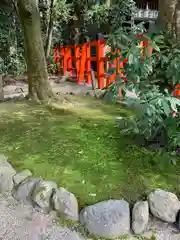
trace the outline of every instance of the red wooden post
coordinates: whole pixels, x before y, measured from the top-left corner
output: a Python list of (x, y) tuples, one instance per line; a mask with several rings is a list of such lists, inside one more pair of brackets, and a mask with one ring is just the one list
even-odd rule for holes
[(98, 88), (102, 89), (103, 87), (104, 89), (104, 46), (103, 35), (99, 33), (98, 35), (97, 33), (97, 41), (96, 50), (97, 66), (97, 74), (98, 84)]
[(68, 67), (67, 62), (68, 64), (68, 48), (66, 45), (64, 48), (64, 55), (63, 68), (63, 74), (65, 75), (67, 71)]
[(67, 69), (69, 72), (71, 77), (72, 75), (72, 54), (71, 50), (72, 46), (68, 46), (67, 51), (67, 57), (68, 55), (67, 64)]
[(88, 84), (92, 84), (91, 75), (91, 50), (90, 52), (91, 48), (91, 47), (89, 43), (87, 43), (86, 50), (86, 83)]
[(79, 71), (78, 82), (81, 83), (84, 81), (85, 70), (86, 58), (87, 58), (86, 53), (87, 44), (85, 43), (83, 44), (82, 45), (81, 53), (80, 62), (80, 67)]
[(79, 84), (80, 83), (79, 78), (80, 63), (80, 45), (78, 44), (74, 44), (74, 48), (75, 60), (76, 71), (77, 79), (77, 84)]

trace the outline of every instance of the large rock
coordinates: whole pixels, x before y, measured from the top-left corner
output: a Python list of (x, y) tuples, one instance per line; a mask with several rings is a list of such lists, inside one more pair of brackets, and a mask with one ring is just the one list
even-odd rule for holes
[(32, 176), (32, 174), (30, 170), (26, 169), (22, 171), (23, 172), (17, 173), (17, 174), (13, 176), (13, 181), (15, 185), (19, 185), (21, 183), (26, 179), (31, 176)]
[(132, 228), (135, 234), (139, 234), (143, 233), (146, 229), (148, 224), (149, 216), (149, 206), (147, 201), (139, 201), (134, 205), (132, 213)]
[(111, 238), (115, 238), (121, 235), (125, 234), (129, 234), (130, 230), (130, 211), (128, 202), (127, 202), (123, 200), (111, 200), (107, 201), (104, 201), (91, 206), (87, 207), (81, 211), (80, 216), (80, 222), (87, 228), (89, 232), (100, 237)]
[(76, 198), (73, 194), (69, 192), (65, 189), (63, 188), (59, 188), (55, 193), (53, 196), (53, 200), (54, 208), (58, 213), (61, 216), (67, 219), (74, 220), (76, 221), (79, 220), (78, 207), (78, 203)]
[(39, 183), (40, 179), (34, 178), (29, 178), (31, 179), (24, 180), (19, 186), (14, 188), (13, 192), (13, 196), (16, 200), (20, 201), (25, 204), (32, 204), (32, 194), (35, 187), (38, 183)]
[(16, 173), (16, 172), (13, 168), (8, 162), (6, 157), (4, 155), (0, 154), (0, 193), (3, 193), (7, 191), (11, 191), (12, 190), (14, 185), (13, 182), (12, 177), (13, 179), (13, 177)]
[(180, 209), (180, 203), (176, 195), (170, 192), (165, 191), (160, 189), (157, 189), (149, 195), (149, 201), (150, 209), (153, 215), (158, 218), (164, 221), (172, 223), (176, 221), (176, 219), (178, 212)]
[(43, 211), (48, 212), (50, 211), (52, 207), (51, 200), (53, 193), (57, 188), (57, 184), (51, 181), (40, 181), (35, 187), (32, 198), (33, 200)]

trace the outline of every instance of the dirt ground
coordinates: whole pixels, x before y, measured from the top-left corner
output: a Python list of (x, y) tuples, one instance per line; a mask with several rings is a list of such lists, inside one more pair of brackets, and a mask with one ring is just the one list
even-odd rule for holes
[[(68, 81), (61, 82), (59, 77), (50, 77), (50, 83), (55, 94), (60, 95), (65, 95), (67, 94), (80, 96), (91, 95), (93, 94), (92, 87), (93, 86), (85, 84), (77, 85), (76, 82)], [(5, 82), (5, 84), (3, 89), (4, 91), (4, 99), (11, 98), (18, 96), (17, 97), (21, 95), (26, 96), (28, 93), (28, 88), (27, 79), (26, 77), (22, 77), (12, 78), (12, 77), (8, 79), (6, 77)]]

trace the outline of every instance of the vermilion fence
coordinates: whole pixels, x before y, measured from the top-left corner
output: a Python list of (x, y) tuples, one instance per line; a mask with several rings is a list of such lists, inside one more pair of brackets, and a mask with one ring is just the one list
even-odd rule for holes
[[(93, 41), (82, 44), (76, 44), (68, 46), (60, 46), (55, 48), (54, 51), (54, 59), (55, 63), (59, 63), (60, 68), (62, 68), (64, 74), (68, 71), (69, 71), (71, 76), (73, 76), (75, 71), (76, 80), (77, 84), (81, 84), (85, 81), (87, 84), (91, 84), (91, 66), (92, 62), (96, 62), (97, 69), (96, 76), (97, 80), (98, 78), (98, 88), (103, 88), (109, 84), (110, 82), (114, 80), (115, 74), (108, 76), (107, 71), (108, 73), (108, 67), (110, 67), (110, 64), (108, 64), (108, 60), (105, 56), (105, 47), (106, 41), (104, 40), (96, 40), (98, 41)], [(96, 56), (91, 56), (91, 49), (93, 46), (96, 50)], [(117, 59), (115, 62), (116, 66), (117, 64)], [(103, 80), (107, 78), (106, 82)], [(74, 64), (74, 69), (73, 67)]]
[[(91, 84), (91, 63), (96, 62), (97, 69), (96, 76), (98, 82), (98, 88), (102, 89), (107, 86), (113, 81), (114, 81), (117, 74), (124, 74), (120, 72), (120, 70), (128, 60), (126, 59), (119, 61), (122, 57), (119, 57), (112, 62), (105, 55), (107, 46), (106, 44), (106, 40), (98, 39), (98, 40), (85, 43), (81, 44), (76, 44), (65, 46), (59, 46), (54, 49), (54, 62), (60, 65), (58, 71), (62, 71), (64, 75), (68, 71), (71, 77), (74, 77), (77, 84), (88, 83), (86, 84)], [(180, 85), (179, 83), (173, 94), (176, 96), (180, 96)], [(141, 43), (142, 46), (147, 47), (149, 42), (144, 36)], [(91, 49), (93, 46), (96, 50), (96, 55), (91, 57)], [(113, 73), (108, 75), (108, 70), (113, 67), (117, 70)], [(149, 51), (151, 55), (153, 49), (149, 45)], [(143, 55), (146, 53), (142, 53)], [(139, 37), (140, 35), (136, 36)], [(142, 39), (142, 34), (141, 37)]]

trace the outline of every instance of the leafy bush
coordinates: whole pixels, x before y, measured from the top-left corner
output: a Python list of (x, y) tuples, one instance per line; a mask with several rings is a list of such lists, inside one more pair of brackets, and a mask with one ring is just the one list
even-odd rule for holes
[(26, 71), (26, 66), (24, 57), (23, 42), (22, 32), (21, 32), (18, 20), (16, 14), (13, 13), (15, 12), (10, 11), (9, 7), (5, 5), (2, 5), (0, 11), (0, 25), (1, 29), (0, 36), (0, 73), (3, 74), (7, 74), (20, 75), (25, 73)]
[(47, 68), (49, 73), (54, 74), (58, 73), (59, 65), (59, 64), (54, 62), (53, 56), (52, 55), (48, 57), (47, 60)]
[[(169, 149), (180, 147), (180, 141), (179, 130), (180, 122), (179, 118), (175, 118), (172, 116), (172, 112), (178, 114), (180, 107), (180, 100), (172, 95), (172, 92), (167, 89), (167, 79), (173, 88), (177, 84), (179, 77), (180, 65), (179, 67), (180, 57), (179, 51), (173, 43), (169, 49), (166, 44), (166, 39), (162, 33), (158, 34), (145, 34), (137, 37), (137, 31), (133, 31), (127, 32), (118, 32), (109, 39), (109, 44), (116, 54), (109, 56), (112, 61), (116, 58), (121, 56), (120, 62), (127, 58), (126, 64), (120, 70), (123, 75), (119, 74), (116, 76), (116, 80), (112, 85), (110, 89), (114, 89), (114, 85), (123, 85), (123, 89), (125, 93), (129, 90), (135, 92), (137, 97), (133, 98), (123, 96), (129, 106), (133, 106), (136, 112), (135, 117), (128, 119), (123, 119), (120, 123), (123, 133), (126, 134), (143, 135), (146, 141), (154, 141), (159, 133), (163, 128), (166, 132), (168, 145)], [(159, 86), (159, 82), (152, 81), (152, 76), (156, 76), (158, 74), (159, 64), (162, 64), (160, 69), (165, 72), (161, 83), (161, 87)], [(144, 40), (144, 36), (149, 46), (153, 47), (154, 50), (152, 55), (151, 55), (147, 46), (142, 46), (141, 42)], [(136, 29), (141, 32), (141, 27)], [(109, 71), (113, 72), (114, 68)]]
[(25, 74), (26, 70), (26, 65), (25, 60), (22, 54), (20, 53), (16, 53), (9, 56), (6, 59), (0, 58), (0, 73), (3, 74), (7, 75), (8, 74), (17, 75), (21, 75)]
[(153, 81), (162, 86), (162, 85), (167, 87), (171, 90), (173, 90), (175, 85), (179, 83), (180, 75), (180, 50), (177, 41), (171, 37), (168, 36), (161, 33), (159, 35), (154, 37), (154, 38), (156, 42), (157, 36), (159, 40), (158, 43), (159, 50), (159, 54), (155, 54), (153, 57), (154, 61), (154, 70), (151, 78), (152, 83)]

